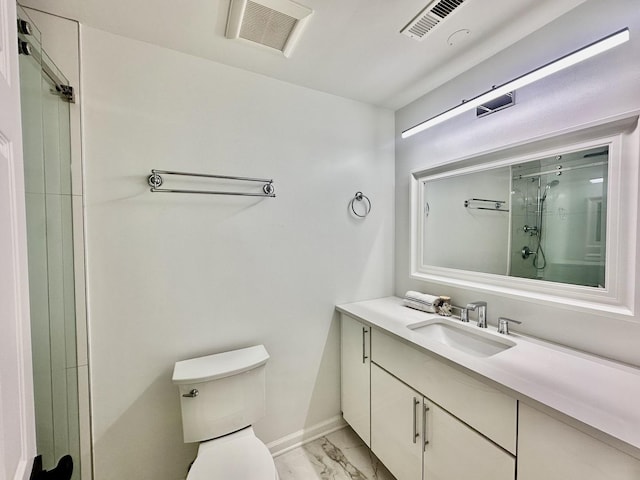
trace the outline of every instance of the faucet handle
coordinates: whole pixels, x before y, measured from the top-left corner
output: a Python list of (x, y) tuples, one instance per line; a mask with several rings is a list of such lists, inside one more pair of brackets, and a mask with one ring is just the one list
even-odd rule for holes
[(474, 301), (476, 302), (471, 302), (467, 304), (466, 308), (473, 311), (478, 307), (487, 307), (487, 302), (483, 301)]
[(460, 318), (461, 322), (466, 323), (470, 322), (469, 321), (469, 312), (468, 308), (462, 307), (460, 309)]
[(506, 335), (510, 334), (509, 333), (509, 322), (515, 323), (518, 324), (522, 324), (522, 322), (504, 317), (499, 317), (498, 320), (498, 333)]

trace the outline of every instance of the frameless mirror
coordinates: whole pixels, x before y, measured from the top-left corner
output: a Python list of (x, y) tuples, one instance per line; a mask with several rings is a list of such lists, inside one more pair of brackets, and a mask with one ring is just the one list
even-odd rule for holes
[(640, 155), (638, 117), (634, 115), (580, 130), (440, 164), (412, 173), (412, 227), (411, 274), (413, 278), (509, 296), (514, 296), (578, 308), (631, 315), (635, 300), (635, 249), (638, 208), (638, 159)]
[(453, 171), (435, 178), (425, 178), (422, 184), (425, 207), (425, 217), (422, 223), (422, 247), (424, 263), (434, 266), (603, 288), (605, 284), (605, 269), (608, 161), (608, 146), (605, 145), (510, 165), (463, 173)]

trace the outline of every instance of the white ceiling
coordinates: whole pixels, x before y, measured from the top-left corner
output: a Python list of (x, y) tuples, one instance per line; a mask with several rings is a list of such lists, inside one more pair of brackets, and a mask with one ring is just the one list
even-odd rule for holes
[[(281, 53), (252, 45), (242, 41), (226, 39), (224, 35), (229, 0), (51, 0), (21, 0), (21, 4), (77, 20), (89, 26), (233, 66), (299, 85), (395, 110), (418, 98), (538, 29), (586, 0), (468, 0), (436, 28), (421, 43), (398, 33), (431, 0), (296, 0), (315, 10), (292, 55), (286, 59)], [(457, 40), (452, 47), (446, 42), (451, 34), (462, 29), (469, 29), (471, 34), (453, 37)]]

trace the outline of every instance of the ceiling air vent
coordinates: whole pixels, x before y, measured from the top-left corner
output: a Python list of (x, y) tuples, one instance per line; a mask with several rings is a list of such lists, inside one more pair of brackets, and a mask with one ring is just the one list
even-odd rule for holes
[(313, 10), (289, 0), (231, 0), (226, 31), (226, 37), (232, 39), (241, 39), (280, 51), (288, 57), (291, 53), (295, 44), (299, 37), (306, 22), (310, 16)]
[(466, 1), (464, 0), (442, 0), (432, 2), (419, 13), (399, 32), (416, 40), (421, 40), (443, 20), (453, 12)]

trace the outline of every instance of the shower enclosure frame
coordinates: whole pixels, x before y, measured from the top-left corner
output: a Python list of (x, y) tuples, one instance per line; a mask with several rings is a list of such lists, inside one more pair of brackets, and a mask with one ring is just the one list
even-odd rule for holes
[[(70, 184), (73, 262), (76, 326), (76, 356), (78, 396), (78, 409), (80, 460), (76, 466), (79, 476), (83, 480), (91, 480), (93, 476), (92, 442), (89, 379), (89, 363), (87, 329), (85, 244), (83, 176), (81, 134), (81, 113), (80, 96), (77, 88), (65, 89), (57, 93), (77, 103), (69, 103), (69, 115), (71, 170)], [(41, 32), (45, 40), (45, 49), (55, 62), (64, 72), (63, 76), (68, 78), (70, 86), (76, 87), (80, 85), (79, 23), (75, 21), (59, 17), (18, 5), (18, 15), (28, 16)], [(47, 39), (56, 39), (48, 44)], [(59, 85), (64, 82), (55, 82)]]

